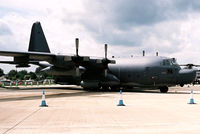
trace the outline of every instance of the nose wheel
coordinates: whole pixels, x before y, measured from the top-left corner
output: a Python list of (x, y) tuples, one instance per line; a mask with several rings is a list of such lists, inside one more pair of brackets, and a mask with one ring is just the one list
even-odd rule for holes
[(166, 86), (161, 87), (159, 88), (161, 93), (167, 93), (168, 91), (168, 87)]

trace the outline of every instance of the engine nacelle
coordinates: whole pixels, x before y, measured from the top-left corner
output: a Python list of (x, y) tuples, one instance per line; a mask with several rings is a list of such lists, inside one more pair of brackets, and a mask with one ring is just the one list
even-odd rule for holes
[(58, 56), (60, 55), (56, 56), (56, 57), (52, 64), (56, 65), (56, 67), (68, 69), (66, 70), (69, 70), (74, 68), (74, 63), (72, 61), (70, 56)]

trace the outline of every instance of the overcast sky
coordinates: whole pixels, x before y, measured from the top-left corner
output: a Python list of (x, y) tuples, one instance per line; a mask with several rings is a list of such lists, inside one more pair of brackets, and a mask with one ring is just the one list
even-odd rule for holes
[[(80, 38), (80, 49), (79, 54), (84, 55), (104, 57), (104, 44), (108, 43), (108, 56), (116, 55), (114, 56), (126, 57), (142, 55), (142, 50), (146, 50), (146, 55), (154, 55), (158, 51), (159, 55), (178, 58), (177, 59), (179, 63), (191, 63), (200, 64), (200, 1), (194, 0), (16, 0), (1, 0), (0, 5), (0, 50), (27, 51), (29, 42), (31, 27), (34, 22), (39, 21), (41, 22), (49, 46), (52, 53), (75, 54), (75, 38)], [(6, 65), (0, 65), (5, 71), (15, 67)], [(1, 57), (1, 61), (6, 59)]]

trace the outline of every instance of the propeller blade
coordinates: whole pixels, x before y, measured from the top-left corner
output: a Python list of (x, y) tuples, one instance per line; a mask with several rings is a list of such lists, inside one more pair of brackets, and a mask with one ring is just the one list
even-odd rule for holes
[(105, 44), (105, 57), (107, 60), (107, 44)]
[(79, 67), (76, 67), (76, 76), (79, 76)]
[(108, 71), (106, 68), (104, 71), (105, 75), (104, 73), (105, 77), (107, 77)]
[(78, 56), (78, 52), (79, 44), (79, 39), (77, 37), (75, 41), (76, 47), (76, 56)]

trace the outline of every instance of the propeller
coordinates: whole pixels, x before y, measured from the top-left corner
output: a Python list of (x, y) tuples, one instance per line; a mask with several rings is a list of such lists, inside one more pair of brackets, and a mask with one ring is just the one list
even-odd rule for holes
[(108, 65), (109, 63), (114, 64), (115, 64), (115, 60), (110, 60), (107, 58), (107, 54), (108, 46), (107, 44), (104, 45), (105, 53), (105, 57), (102, 61), (103, 65), (104, 63), (105, 68), (104, 72), (104, 76), (107, 77), (108, 71)]
[(192, 69), (192, 67), (200, 67), (200, 65), (190, 64), (180, 64), (180, 66), (185, 66), (189, 69)]
[(105, 59), (107, 59), (107, 45), (106, 43), (104, 47), (105, 51)]
[[(79, 39), (77, 38), (75, 39), (76, 55), (74, 56), (72, 56), (71, 59), (75, 64), (76, 77), (77, 76), (81, 75), (80, 74), (80, 69), (79, 67), (83, 61), (90, 61), (90, 58), (89, 57), (85, 57), (79, 56), (78, 51), (79, 53)], [(110, 60), (107, 58), (107, 54), (108, 46), (106, 43), (104, 47), (105, 53), (105, 58), (101, 59), (97, 59), (96, 62), (98, 64), (103, 64), (104, 66), (104, 73), (105, 77), (107, 77), (108, 71), (108, 65), (109, 63), (114, 64), (115, 64), (115, 60)], [(70, 59), (70, 58), (66, 57), (66, 60)]]
[(76, 54), (75, 56), (72, 56), (72, 60), (75, 64), (75, 66), (76, 76), (80, 76), (80, 70), (79, 65), (80, 67), (81, 62), (86, 61), (86, 62), (89, 61), (90, 58), (87, 56), (79, 56), (79, 38), (76, 38), (75, 40)]
[[(107, 45), (106, 43), (104, 47), (105, 53), (105, 60), (107, 61), (108, 60), (107, 57)], [(106, 67), (104, 71), (104, 76), (107, 77), (108, 71), (108, 64), (106, 64)]]
[(80, 74), (79, 67), (76, 67), (76, 76), (78, 77)]
[[(79, 57), (78, 53), (79, 43), (79, 39), (77, 38), (75, 39), (76, 53), (76, 57)], [(80, 72), (79, 74), (79, 65), (76, 64), (75, 66), (76, 66), (75, 70), (76, 72), (76, 76), (79, 76)]]

